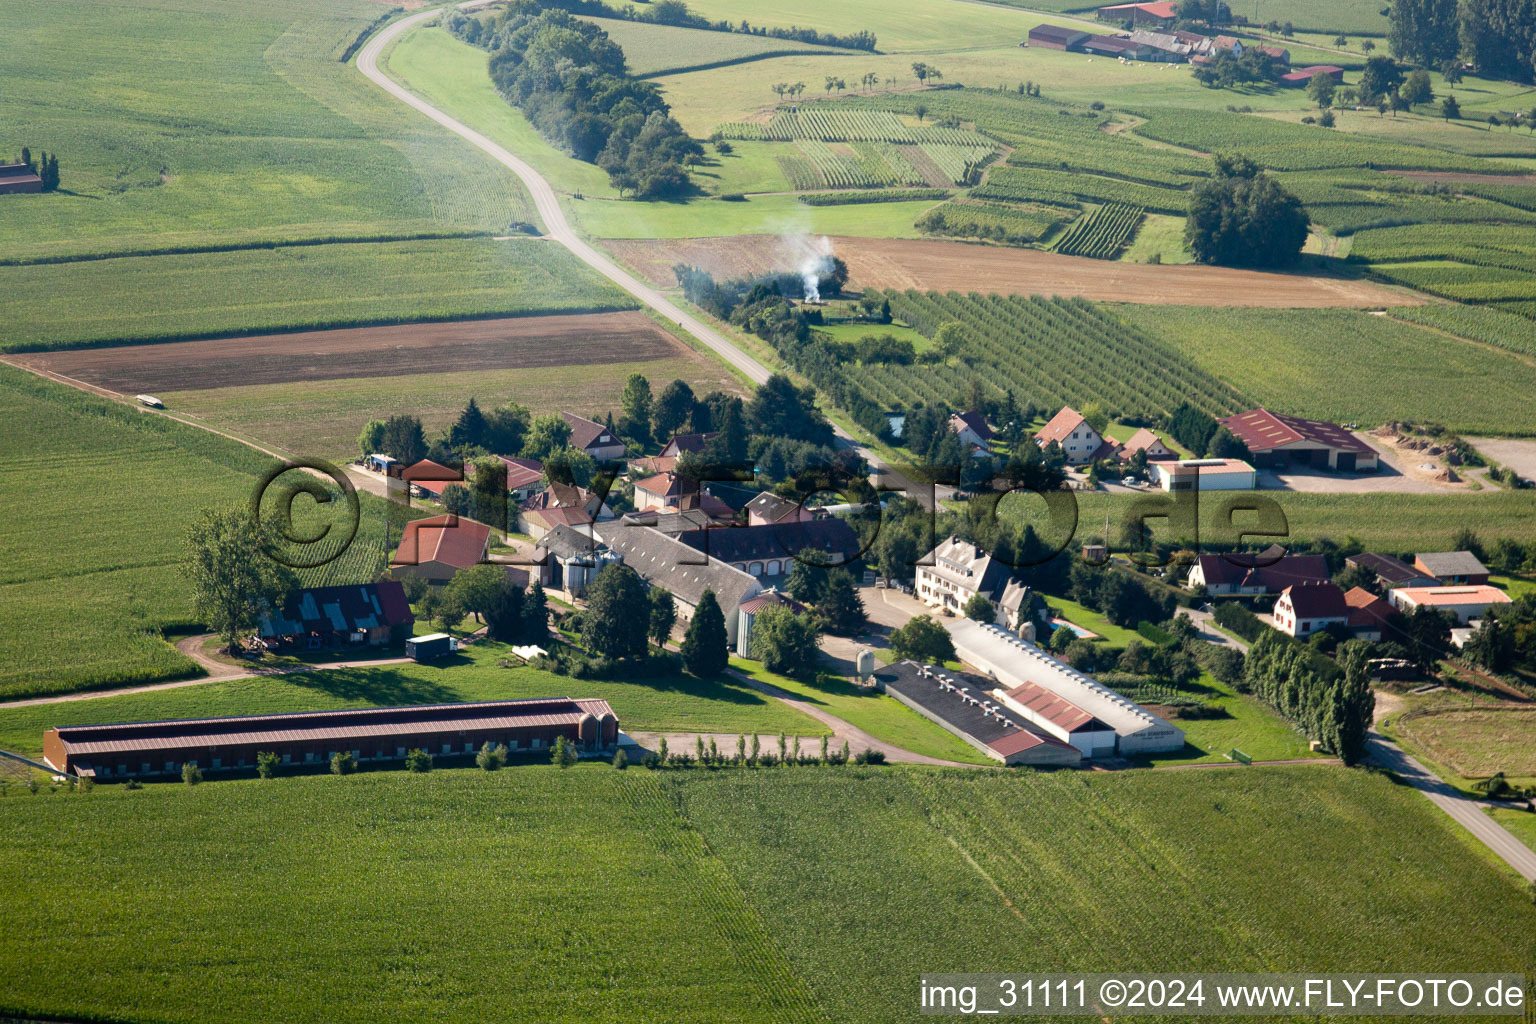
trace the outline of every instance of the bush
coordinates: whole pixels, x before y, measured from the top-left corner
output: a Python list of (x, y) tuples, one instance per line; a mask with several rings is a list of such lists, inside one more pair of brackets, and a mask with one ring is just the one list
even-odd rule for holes
[(433, 766), (433, 757), (422, 748), (414, 748), (408, 752), (405, 761), (407, 769), (414, 773), (426, 773), (431, 771)]
[(191, 761), (182, 763), (181, 776), (184, 783), (189, 786), (195, 786), (203, 781), (203, 776), (198, 766)]
[(1218, 625), (1235, 634), (1245, 641), (1252, 642), (1267, 631), (1263, 622), (1246, 607), (1235, 602), (1224, 602), (1214, 605), (1213, 616)]
[(342, 750), (332, 754), (330, 761), (330, 770), (332, 774), (343, 775), (355, 772), (357, 768), (357, 762), (351, 750)]
[(628, 766), (628, 757), (626, 752), (622, 747), (615, 752), (612, 762), (612, 766), (618, 770), (625, 770)]
[(486, 771), (496, 771), (503, 767), (506, 763), (509, 751), (505, 745), (494, 745), (487, 741), (476, 755), (476, 765)]
[(893, 632), (890, 637), (892, 648), (899, 657), (935, 664), (939, 664), (953, 659), (955, 654), (952, 640), (947, 630), (929, 615), (920, 615), (911, 619), (903, 626)]
[(130, 790), (138, 790), (143, 788), (143, 784), (136, 779), (129, 779), (125, 786), (125, 789)]
[(658, 770), (662, 765), (662, 760), (659, 754), (655, 752), (647, 752), (642, 759), (642, 766), (650, 770)]
[(264, 779), (270, 779), (275, 777), (280, 761), (279, 755), (270, 751), (259, 751), (256, 758), (258, 776)]
[(563, 769), (568, 768), (576, 764), (579, 756), (576, 746), (566, 736), (562, 735), (557, 737), (551, 753), (551, 763)]
[(855, 763), (859, 765), (880, 765), (886, 763), (886, 757), (883, 752), (869, 749), (865, 749), (858, 754), (855, 759)]

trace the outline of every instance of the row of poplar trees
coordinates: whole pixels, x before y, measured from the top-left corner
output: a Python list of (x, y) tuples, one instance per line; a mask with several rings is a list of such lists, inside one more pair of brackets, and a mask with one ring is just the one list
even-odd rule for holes
[(1363, 759), (1366, 735), (1372, 722), (1375, 700), (1371, 687), (1368, 664), (1370, 645), (1360, 641), (1350, 641), (1338, 648), (1337, 667), (1327, 664), (1320, 654), (1274, 630), (1268, 630), (1253, 645), (1246, 659), (1245, 678), (1247, 689), (1349, 765)]

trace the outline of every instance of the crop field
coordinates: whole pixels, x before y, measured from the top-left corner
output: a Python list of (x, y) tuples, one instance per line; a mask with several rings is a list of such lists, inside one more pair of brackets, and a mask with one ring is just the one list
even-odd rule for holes
[(934, 125), (912, 125), (902, 121), (895, 113), (883, 110), (849, 109), (812, 102), (795, 109), (776, 111), (766, 123), (744, 122), (723, 125), (719, 130), (720, 137), (750, 141), (791, 141), (806, 139), (828, 142), (879, 142), (993, 147), (992, 141), (977, 132)]
[(1054, 251), (1067, 255), (1075, 255), (1101, 259), (1115, 259), (1134, 235), (1145, 213), (1141, 208), (1117, 203), (1110, 203), (1082, 216), (1063, 233), (1053, 246)]
[(1536, 356), (1536, 328), (1529, 319), (1490, 307), (1443, 304), (1428, 304), (1420, 306), (1390, 309), (1390, 315), (1468, 339), (1505, 348), (1530, 356)]
[[(967, 330), (958, 365), (861, 366), (858, 381), (866, 396), (880, 408), (908, 408), (919, 402), (963, 402), (973, 379), (979, 379), (992, 390), (1011, 389), (1016, 399), (1049, 407), (1100, 400), (1109, 409), (1142, 415), (1160, 416), (1186, 400), (1218, 416), (1237, 412), (1249, 403), (1243, 395), (1205, 373), (1174, 348), (1158, 342), (1081, 299), (1071, 300), (892, 290), (885, 293), (895, 317), (931, 337), (942, 322), (959, 322)], [(1109, 364), (1122, 368), (1107, 378), (1101, 368)]]
[(593, 312), (635, 308), (635, 301), (588, 270), (562, 247), (536, 239), (501, 242), (481, 238), (372, 244), (339, 244), (191, 255), (134, 257), (56, 265), (0, 267), (0, 321), (5, 324), (0, 350), (41, 349), (133, 341), (190, 339), (209, 336), (544, 312)]
[[(852, 287), (993, 292), (1143, 303), (1271, 307), (1357, 307), (1380, 308), (1414, 302), (1412, 294), (1363, 280), (1204, 266), (1169, 266), (1116, 263), (1026, 249), (993, 247), (938, 240), (901, 240), (833, 235), (830, 239), (836, 255), (848, 262)], [(720, 279), (784, 270), (798, 264), (801, 250), (787, 245), (783, 235), (740, 235), (720, 238), (610, 239), (604, 244), (623, 261), (658, 287), (676, 287), (673, 265), (683, 263), (706, 269)], [(868, 204), (880, 207), (904, 207), (908, 204)]]
[(966, 200), (948, 202), (924, 214), (916, 223), (917, 228), (931, 234), (965, 238), (975, 238), (1015, 245), (1031, 244), (1046, 238), (1065, 220), (1072, 216), (1073, 210), (1040, 204), (978, 202)]
[[(237, 443), (138, 409), (86, 395), (9, 367), (0, 367), (0, 414), (8, 425), (7, 442), (14, 446), (0, 474), (0, 501), (6, 509), (8, 527), (0, 548), (0, 700), (199, 674), (196, 666), (162, 639), (159, 632), (191, 625), (190, 589), (179, 574), (185, 531), (201, 508), (249, 502), (256, 478), (272, 460)], [(300, 575), (309, 586), (374, 579), (384, 564), (385, 516), (398, 538), (401, 509), (364, 495), (358, 538), (343, 559)], [(299, 530), (307, 529), (306, 500), (295, 506)]]
[(1453, 430), (1527, 435), (1536, 433), (1536, 413), (1527, 397), (1536, 389), (1536, 370), (1526, 358), (1467, 343), (1385, 317), (1344, 310), (1277, 310), (1258, 317), (1240, 310), (1197, 307), (1123, 305), (1115, 307), (1118, 315), (1264, 406), (1285, 413), (1370, 426), (1401, 419), (1444, 423)]
[(1500, 771), (1514, 778), (1536, 777), (1536, 711), (1467, 709), (1442, 711), (1406, 716), (1398, 722), (1402, 730), (1435, 760), (1467, 778), (1486, 778)]
[(726, 139), (751, 142), (795, 142), (799, 153), (778, 157), (779, 164), (792, 189), (801, 191), (819, 188), (865, 188), (893, 185), (943, 186), (965, 182), (974, 171), (997, 154), (997, 143), (983, 135), (965, 129), (904, 123), (895, 113), (813, 103), (794, 109), (777, 111), (765, 122), (740, 122), (722, 125), (715, 134)]
[[(1326, 768), (1105, 775), (813, 768), (655, 773), (585, 765), (564, 772), (550, 766), (252, 780), (0, 798), (0, 893), (17, 894), (0, 945), (10, 969), (4, 1012), (79, 1018), (108, 1013), (175, 1022), (357, 1019), (496, 1018), (514, 1001), (552, 1022), (620, 1019), (919, 1021), (910, 992), (889, 979), (1025, 961), (1043, 971), (1376, 969), (1472, 971), (1494, 962), (1528, 974), (1536, 964), (1536, 912), (1508, 878), (1473, 857), (1433, 806), (1378, 776)], [(463, 921), (422, 940), (406, 921)], [(185, 971), (188, 936), (197, 936), (199, 970)], [(495, 942), (474, 922), (494, 922)], [(318, 915), (346, 927), (313, 927)], [(1304, 912), (1322, 900), (1330, 914)]]
[[(1227, 498), (1242, 498), (1251, 493), (1276, 501), (1287, 520), (1289, 537), (1301, 539), (1327, 538), (1336, 541), (1356, 537), (1368, 550), (1397, 551), (1425, 550), (1432, 545), (1449, 545), (1463, 527), (1471, 526), (1484, 541), (1506, 536), (1528, 542), (1536, 515), (1536, 492), (1500, 490), (1477, 493), (1435, 494), (1311, 493), (1268, 490), (1259, 492), (1224, 492), (1220, 497), (1209, 494), (1200, 497), (1200, 526), (1210, 544), (1232, 542), (1218, 531), (1220, 512)], [(1073, 496), (1078, 510), (1079, 537), (1098, 533), (1106, 516), (1110, 519), (1111, 536), (1118, 536), (1124, 518), (1140, 496), (1102, 492), (1075, 492)], [(1017, 525), (1030, 524), (1056, 544), (1065, 539), (1065, 526), (1048, 523), (1040, 501), (1029, 503), (1005, 499), (1002, 515)], [(1189, 541), (1166, 528), (1164, 520), (1150, 520), (1151, 533), (1160, 540)], [(1254, 522), (1252, 517), (1239, 516), (1238, 526)]]
[(337, 57), (382, 11), (364, 0), (281, 0), (255, 8), (203, 0), (114, 0), (61, 7), (46, 0), (15, 0), (0, 10), (0, 31), (9, 43), (0, 59), (0, 106), (6, 110), (6, 154), (23, 146), (61, 152), (62, 190), (7, 201), (8, 257), (148, 250), (168, 246), (212, 246), (246, 241), (397, 236), (452, 230), (498, 231), (514, 220), (535, 218), (516, 178), (475, 163), (467, 144), (384, 96)]
[(859, 51), (800, 43), (793, 40), (733, 33), (713, 33), (707, 37), (707, 46), (701, 44), (700, 32), (694, 29), (609, 18), (587, 18), (605, 32), (623, 50), (629, 72), (638, 77), (645, 78), (708, 67), (740, 64), (771, 57), (790, 55), (849, 55)]
[(1536, 277), (1528, 272), (1501, 267), (1464, 264), (1456, 261), (1444, 260), (1374, 264), (1371, 270), (1379, 277), (1431, 294), (1463, 302), (1475, 303), (1522, 300), (1536, 300)]
[(1134, 206), (1160, 213), (1181, 214), (1188, 209), (1189, 197), (1185, 191), (1105, 176), (1064, 170), (1006, 166), (993, 171), (983, 185), (972, 191), (977, 198), (1016, 201), (1067, 203), (1078, 201)]

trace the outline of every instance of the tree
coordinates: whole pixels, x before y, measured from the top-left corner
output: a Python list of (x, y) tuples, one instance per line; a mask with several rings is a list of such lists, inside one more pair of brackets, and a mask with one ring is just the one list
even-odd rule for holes
[(299, 582), (293, 572), (270, 557), (266, 549), (267, 539), (263, 528), (247, 508), (237, 506), (222, 511), (204, 507), (187, 536), (187, 559), (183, 564), (183, 575), (194, 585), (194, 614), (223, 639), (227, 649), (233, 654), (239, 636), (254, 627), (265, 610), (280, 608)]
[(1484, 77), (1499, 77), (1530, 83), (1536, 68), (1536, 0), (1464, 0), (1459, 5), (1459, 54), (1466, 57)]
[(682, 429), (688, 422), (696, 399), (692, 389), (685, 381), (673, 380), (663, 389), (652, 410), (655, 440), (665, 442)]
[(1399, 93), (1408, 104), (1413, 105), (1431, 102), (1434, 98), (1431, 81), (1428, 72), (1421, 68), (1415, 70), (1409, 74), (1400, 88)]
[(488, 451), (499, 454), (515, 455), (522, 451), (530, 424), (530, 410), (518, 405), (508, 404), (485, 413), (482, 446)]
[(59, 168), (56, 154), (43, 153), (42, 158), (42, 164), (38, 174), (41, 180), (41, 191), (46, 192), (56, 191), (59, 185)]
[(579, 758), (579, 753), (574, 743), (564, 735), (557, 736), (551, 752), (551, 763), (563, 769), (574, 766)]
[(1335, 115), (1332, 109), (1328, 109), (1323, 111), (1318, 120), (1320, 126), (1326, 128), (1334, 128), (1336, 121)]
[(1462, 62), (1458, 59), (1453, 59), (1444, 60), (1439, 67), (1440, 73), (1447, 84), (1459, 84), (1463, 78)]
[(1245, 461), (1252, 460), (1252, 454), (1246, 444), (1238, 438), (1226, 426), (1221, 426), (1212, 434), (1205, 453), (1206, 458), (1239, 459)]
[(619, 425), (621, 433), (646, 445), (651, 441), (651, 416), (652, 396), (648, 381), (642, 374), (632, 373), (627, 380), (621, 396), (622, 419)]
[(1404, 80), (1403, 72), (1400, 66), (1390, 57), (1381, 56), (1368, 58), (1358, 86), (1361, 96), (1368, 102), (1373, 102), (1382, 97), (1390, 96)]
[(552, 452), (569, 446), (571, 426), (559, 414), (547, 414), (534, 419), (527, 432), (521, 454), (527, 458), (542, 460)]
[(591, 455), (584, 450), (567, 445), (550, 451), (544, 458), (542, 478), (545, 484), (560, 483), (585, 488), (589, 487), (596, 473), (596, 464)]
[(1308, 94), (1320, 109), (1331, 107), (1337, 86), (1333, 78), (1326, 72), (1317, 72), (1309, 80), (1307, 88)]
[(486, 771), (497, 771), (505, 765), (509, 754), (508, 748), (504, 745), (494, 745), (487, 740), (476, 755), (476, 765)]
[(611, 763), (613, 768), (620, 770), (626, 770), (628, 766), (628, 755), (622, 747), (616, 750)]
[(811, 549), (800, 552), (794, 559), (785, 582), (785, 590), (798, 601), (813, 606), (821, 602), (827, 588), (829, 571), (822, 553)]
[(1441, 659), (1448, 656), (1451, 638), (1451, 625), (1446, 613), (1427, 606), (1420, 606), (1407, 616), (1404, 631), (1410, 658), (1422, 675), (1432, 674)]
[(1376, 49), (1376, 45), (1372, 39), (1365, 39), (1361, 45), (1362, 51), (1366, 53), (1371, 53)]
[(1447, 121), (1451, 119), (1459, 119), (1463, 116), (1458, 102), (1454, 94), (1449, 93), (1442, 99), (1440, 111), (1443, 119)]
[(687, 628), (681, 650), (684, 668), (697, 678), (712, 678), (724, 671), (728, 664), (727, 634), (723, 613), (712, 589), (706, 589)]
[(649, 618), (636, 613), (636, 609), (649, 606), (644, 584), (633, 568), (620, 564), (611, 564), (600, 570), (586, 591), (588, 606), (582, 620), (582, 642), (592, 653), (612, 659), (643, 658), (646, 652)]
[(780, 82), (772, 85), (771, 90), (782, 100), (789, 87), (788, 83)]
[(471, 397), (457, 420), (449, 430), (449, 443), (456, 448), (467, 446), (480, 446), (484, 438), (486, 427), (486, 421), (475, 399)]
[(650, 600), (648, 630), (651, 641), (659, 648), (663, 648), (670, 635), (676, 620), (676, 604), (669, 591), (656, 586), (650, 592)]
[(426, 773), (431, 771), (433, 766), (433, 758), (428, 752), (420, 748), (413, 748), (406, 755), (405, 763), (408, 770), (413, 773)]
[[(758, 388), (751, 401), (744, 409), (745, 420), (751, 434), (805, 441), (817, 444), (831, 444), (834, 432), (816, 405), (816, 396), (814, 387), (799, 388), (784, 374), (776, 373)], [(721, 430), (723, 435), (727, 425), (722, 423)]]
[(816, 617), (820, 630), (840, 636), (850, 636), (861, 632), (866, 624), (866, 612), (861, 598), (855, 586), (852, 574), (846, 569), (837, 568), (826, 572), (826, 583), (820, 599), (816, 605)]
[(352, 774), (357, 768), (357, 762), (351, 750), (342, 750), (332, 753), (330, 760), (330, 773), (338, 775)]
[(1394, 55), (1409, 62), (1430, 66), (1455, 58), (1459, 47), (1456, 0), (1393, 0), (1390, 6), (1389, 48)]
[(485, 622), (484, 616), (493, 609), (500, 598), (501, 590), (507, 579), (505, 566), (488, 563), (483, 563), (458, 571), (447, 586), (448, 597), (467, 613), (474, 614), (477, 622)]
[(977, 593), (967, 600), (963, 610), (965, 616), (975, 621), (989, 624), (995, 621), (996, 615), (995, 609), (991, 601), (983, 593)]
[(929, 615), (920, 615), (911, 619), (904, 625), (893, 632), (890, 637), (892, 648), (900, 657), (928, 663), (939, 664), (953, 659), (955, 655), (953, 642), (947, 630)]
[(819, 658), (818, 634), (808, 615), (797, 615), (788, 607), (777, 605), (768, 607), (756, 615), (751, 634), (751, 655), (762, 662), (767, 670), (800, 679), (814, 678)]
[(360, 457), (367, 458), (369, 455), (382, 452), (385, 425), (384, 421), (375, 419), (368, 422), (359, 434), (358, 443)]
[(540, 645), (548, 640), (548, 608), (546, 595), (541, 581), (535, 578), (530, 586), (522, 596), (522, 634), (525, 642)]
[(1190, 204), (1184, 237), (1198, 262), (1226, 265), (1275, 267), (1291, 264), (1298, 259), (1308, 233), (1309, 219), (1299, 200), (1244, 158), (1216, 158), (1216, 175), (1195, 189)]
[(394, 414), (385, 422), (380, 445), (383, 454), (387, 454), (408, 466), (421, 460), (426, 455), (427, 443), (421, 422), (416, 416), (405, 414)]
[(200, 784), (203, 780), (203, 775), (199, 767), (193, 761), (185, 761), (181, 767), (181, 776), (184, 783), (188, 786), (194, 786)]
[(263, 779), (270, 779), (274, 777), (281, 762), (278, 754), (271, 751), (258, 751), (256, 758), (256, 765), (259, 777)]
[(1516, 651), (1513, 633), (1502, 624), (1496, 615), (1485, 615), (1481, 623), (1472, 633), (1463, 646), (1462, 655), (1473, 664), (1492, 672), (1502, 672), (1508, 669), (1514, 661)]
[(946, 359), (957, 355), (967, 340), (967, 335), (964, 325), (957, 321), (945, 321), (938, 326), (933, 337), (933, 345)]
[(915, 62), (910, 66), (914, 75), (920, 83), (925, 82), (930, 75), (930, 66), (923, 62)]

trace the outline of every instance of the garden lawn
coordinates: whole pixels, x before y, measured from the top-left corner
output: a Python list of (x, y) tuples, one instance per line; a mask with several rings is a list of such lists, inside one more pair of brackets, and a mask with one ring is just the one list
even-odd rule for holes
[(1135, 630), (1117, 626), (1101, 614), (1073, 601), (1059, 596), (1041, 594), (1050, 607), (1060, 610), (1063, 617), (1077, 625), (1098, 634), (1109, 645), (1122, 648), (1137, 640), (1147, 643)]
[(826, 733), (821, 724), (734, 680), (704, 681), (682, 674), (630, 681), (573, 679), (528, 667), (500, 668), (497, 660), (509, 657), (506, 646), (483, 641), (466, 648), (459, 656), (430, 664), (407, 664), (296, 673), (0, 710), (0, 749), (39, 754), (43, 730), (58, 725), (279, 713), (348, 708), (562, 696), (606, 699), (613, 707), (623, 729), (741, 733), (757, 732), (817, 736)]
[(757, 680), (780, 688), (816, 705), (876, 738), (915, 753), (941, 759), (981, 765), (998, 764), (957, 737), (919, 715), (889, 696), (861, 689), (845, 680), (825, 674), (814, 683), (801, 682), (767, 670), (758, 661), (732, 657), (731, 664), (734, 669)]
[(1307, 738), (1272, 709), (1255, 699), (1238, 693), (1229, 685), (1206, 672), (1189, 688), (1210, 699), (1209, 704), (1222, 712), (1225, 717), (1206, 719), (1177, 719), (1172, 722), (1185, 732), (1186, 746), (1182, 751), (1151, 755), (1135, 759), (1137, 763), (1155, 767), (1185, 764), (1228, 762), (1226, 754), (1236, 748), (1256, 761), (1283, 760), (1325, 756), (1311, 751)]

